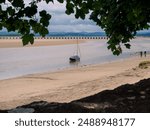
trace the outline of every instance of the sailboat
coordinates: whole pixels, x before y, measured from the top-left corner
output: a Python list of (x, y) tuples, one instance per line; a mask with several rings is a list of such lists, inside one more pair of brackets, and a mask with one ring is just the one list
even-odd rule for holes
[(77, 39), (77, 53), (69, 58), (70, 63), (79, 62), (80, 61), (79, 50), (80, 52), (79, 48), (78, 41), (78, 36)]

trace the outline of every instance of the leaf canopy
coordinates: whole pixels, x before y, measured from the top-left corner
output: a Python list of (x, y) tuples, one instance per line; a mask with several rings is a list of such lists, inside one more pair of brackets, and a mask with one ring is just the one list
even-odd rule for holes
[[(150, 0), (57, 0), (60, 4), (65, 2), (66, 6), (66, 14), (71, 15), (69, 14), (74, 14), (75, 18), (85, 19), (86, 15), (89, 14), (91, 19), (100, 27), (105, 31), (108, 38), (109, 38), (108, 42), (108, 47), (115, 55), (119, 55), (122, 51), (121, 46), (124, 45), (128, 50), (131, 46), (128, 42), (135, 37), (137, 31), (150, 28)], [(42, 1), (45, 1), (47, 4), (51, 2), (55, 4), (54, 0), (34, 0), (27, 6), (25, 6), (24, 0), (9, 0), (9, 6), (5, 9), (1, 7), (6, 3), (6, 0), (0, 0), (0, 31), (3, 27), (10, 31), (15, 31), (21, 34), (22, 36), (23, 45), (27, 45), (29, 43), (34, 44), (34, 34), (39, 33), (42, 37), (49, 33), (47, 28), (50, 23), (51, 16), (44, 8), (42, 11), (38, 12), (38, 8), (37, 4)], [(36, 15), (39, 13), (39, 17), (37, 21)]]

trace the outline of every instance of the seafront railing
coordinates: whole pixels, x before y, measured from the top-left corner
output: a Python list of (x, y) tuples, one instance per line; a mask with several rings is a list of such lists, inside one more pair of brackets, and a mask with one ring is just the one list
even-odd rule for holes
[[(45, 37), (35, 36), (35, 39), (84, 39), (82, 40), (87, 39), (108, 39), (108, 37), (104, 36), (47, 36)], [(0, 39), (21, 39), (21, 37), (19, 36), (0, 36)]]

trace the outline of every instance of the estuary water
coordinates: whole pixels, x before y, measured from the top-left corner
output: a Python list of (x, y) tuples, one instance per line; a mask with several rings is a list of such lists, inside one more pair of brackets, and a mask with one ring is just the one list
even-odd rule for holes
[(119, 60), (127, 58), (139, 51), (145, 51), (149, 52), (150, 48), (150, 38), (138, 38), (133, 40), (132, 39), (131, 45), (132, 43), (132, 47), (130, 50), (124, 49), (124, 53), (119, 56), (116, 56), (112, 55), (111, 51), (107, 49), (107, 47), (106, 40), (102, 40), (92, 41), (82, 44), (79, 45), (81, 61), (77, 64), (70, 64), (69, 61), (69, 57), (75, 54), (77, 48), (75, 44), (70, 45), (48, 46), (32, 47), (10, 48), (0, 48), (0, 80), (12, 78), (26, 75), (31, 74), (48, 72), (52, 72), (67, 68), (69, 68), (86, 65), (97, 64)]

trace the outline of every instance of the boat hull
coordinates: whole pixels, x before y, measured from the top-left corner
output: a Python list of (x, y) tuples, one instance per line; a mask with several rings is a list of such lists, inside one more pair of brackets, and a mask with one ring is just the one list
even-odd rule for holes
[(80, 57), (77, 55), (73, 56), (72, 55), (69, 59), (70, 62), (79, 62), (80, 61)]

